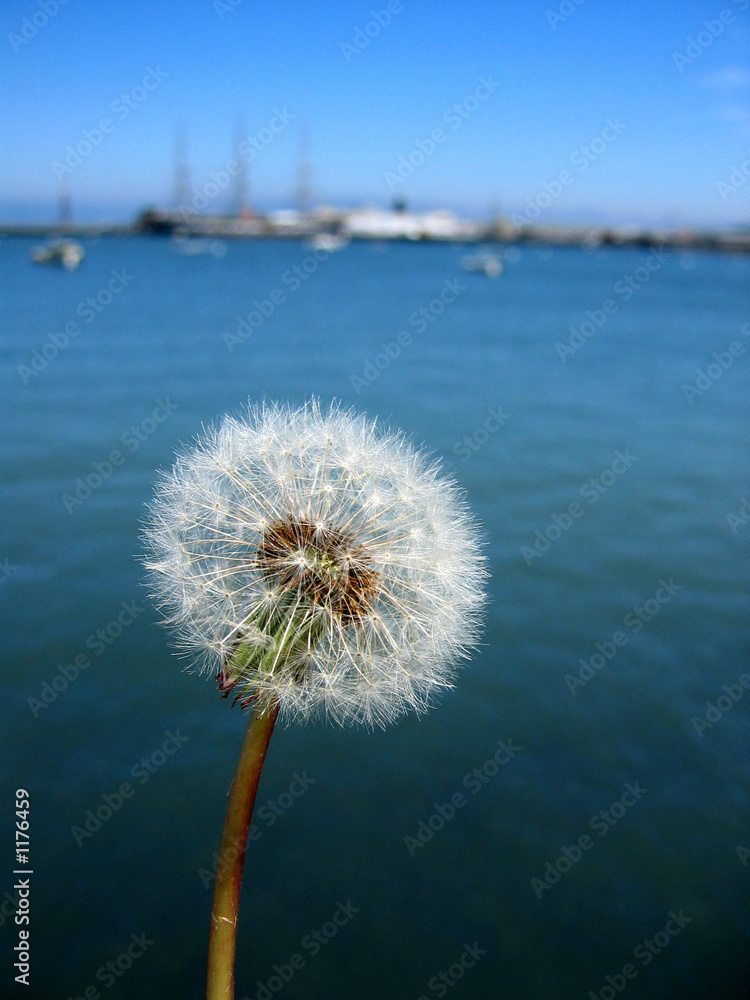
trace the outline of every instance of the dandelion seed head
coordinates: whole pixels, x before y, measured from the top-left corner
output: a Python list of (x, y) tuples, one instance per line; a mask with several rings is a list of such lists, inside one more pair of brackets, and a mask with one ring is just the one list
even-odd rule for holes
[(364, 416), (334, 405), (325, 413), (314, 400), (298, 410), (282, 405), (251, 406), (241, 418), (227, 417), (183, 452), (158, 484), (144, 533), (151, 590), (183, 649), (199, 669), (215, 672), (222, 691), (264, 710), (277, 703), (283, 718), (304, 720), (319, 712), (341, 723), (385, 724), (407, 710), (426, 711), (437, 692), (451, 686), (456, 669), (477, 642), (483, 609), (485, 569), (478, 529), (459, 490), (402, 433), (386, 431)]

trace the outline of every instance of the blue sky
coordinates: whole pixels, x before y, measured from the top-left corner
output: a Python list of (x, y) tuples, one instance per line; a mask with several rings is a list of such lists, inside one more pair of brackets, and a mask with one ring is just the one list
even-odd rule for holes
[[(419, 209), (445, 205), (467, 215), (531, 212), (541, 204), (539, 221), (581, 221), (665, 225), (729, 225), (750, 222), (750, 183), (739, 165), (750, 159), (750, 0), (633, 0), (625, 5), (597, 0), (529, 0), (520, 4), (479, 0), (389, 0), (369, 3), (180, 0), (95, 3), (85, 0), (5, 0), (0, 18), (5, 83), (0, 113), (0, 219), (45, 220), (54, 216), (61, 176), (70, 185), (76, 219), (128, 219), (147, 204), (174, 206), (174, 145), (178, 122), (186, 132), (192, 186), (200, 190), (236, 156), (238, 121), (257, 144), (248, 173), (251, 203), (260, 210), (294, 206), (299, 130), (309, 133), (315, 203), (389, 205), (395, 192)], [(210, 203), (211, 211), (228, 209), (233, 188), (227, 185)], [(84, 154), (72, 167), (64, 162), (67, 150), (81, 143)], [(110, 122), (99, 143), (86, 144), (85, 129), (95, 139), (102, 119)], [(414, 171), (402, 180), (397, 170), (410, 160)]]

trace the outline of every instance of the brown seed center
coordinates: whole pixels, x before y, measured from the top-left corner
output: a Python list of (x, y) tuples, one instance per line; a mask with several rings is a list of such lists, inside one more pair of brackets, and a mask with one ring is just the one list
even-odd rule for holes
[(355, 543), (345, 533), (334, 527), (296, 519), (291, 515), (275, 522), (265, 530), (257, 554), (257, 564), (268, 584), (305, 595), (315, 604), (326, 608), (345, 624), (361, 621), (371, 610), (377, 591), (377, 575), (366, 547)]

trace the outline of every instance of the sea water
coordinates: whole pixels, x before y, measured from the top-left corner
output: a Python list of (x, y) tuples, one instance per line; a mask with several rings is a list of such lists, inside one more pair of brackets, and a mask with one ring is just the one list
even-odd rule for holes
[[(750, 259), (647, 249), (507, 247), (499, 279), (462, 270), (462, 246), (356, 243), (330, 254), (294, 241), (215, 243), (207, 253), (179, 254), (167, 239), (83, 240), (87, 259), (74, 273), (31, 264), (29, 240), (2, 240), (2, 522), (3, 906), (6, 940), (16, 944), (13, 832), (15, 790), (30, 796), (30, 997), (185, 998), (203, 994), (212, 879), (226, 799), (247, 720), (217, 697), (214, 682), (185, 671), (142, 586), (139, 531), (157, 472), (206, 425), (253, 400), (338, 400), (402, 429), (440, 458), (465, 490), (486, 536), (490, 600), (482, 646), (434, 711), (373, 733), (315, 724), (276, 730), (266, 763), (247, 857), (238, 936), (237, 997), (473, 998), (745, 997), (750, 929), (748, 546), (750, 539)], [(14, 976), (8, 944), (2, 981)]]

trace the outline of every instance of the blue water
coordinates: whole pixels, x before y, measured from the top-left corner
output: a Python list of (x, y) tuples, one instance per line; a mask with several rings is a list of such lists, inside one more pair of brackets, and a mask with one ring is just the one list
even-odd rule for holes
[[(2, 994), (32, 997), (199, 998), (204, 986), (212, 861), (246, 719), (218, 698), (212, 682), (185, 672), (141, 585), (139, 527), (157, 470), (206, 423), (252, 399), (340, 398), (407, 431), (449, 462), (485, 528), (492, 579), (484, 645), (435, 711), (374, 733), (312, 725), (277, 730), (267, 758), (247, 861), (239, 928), (236, 998), (450, 998), (537, 1000), (618, 996), (740, 999), (750, 980), (750, 740), (747, 586), (750, 527), (750, 262), (747, 258), (626, 250), (510, 249), (499, 280), (462, 272), (459, 246), (354, 244), (322, 261), (300, 242), (230, 243), (225, 256), (178, 256), (166, 240), (102, 239), (86, 243), (87, 260), (74, 274), (33, 266), (28, 240), (2, 240), (2, 439), (3, 775), (1, 893), (13, 891), (13, 792), (24, 787), (31, 797), (31, 988), (14, 985), (11, 953), (18, 936), (4, 895)], [(588, 317), (595, 317), (563, 361), (559, 348)]]

